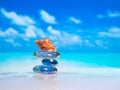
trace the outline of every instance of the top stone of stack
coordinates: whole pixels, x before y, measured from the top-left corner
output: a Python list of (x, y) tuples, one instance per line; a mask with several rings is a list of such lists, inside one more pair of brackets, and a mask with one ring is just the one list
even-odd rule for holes
[(47, 38), (42, 38), (44, 39), (38, 40), (35, 41), (37, 45), (41, 50), (46, 51), (56, 52), (56, 48), (53, 44), (51, 40)]

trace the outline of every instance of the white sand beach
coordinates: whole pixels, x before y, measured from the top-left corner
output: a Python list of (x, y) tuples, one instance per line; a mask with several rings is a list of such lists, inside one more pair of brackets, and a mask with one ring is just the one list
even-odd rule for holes
[(23, 76), (15, 77), (1, 78), (0, 81), (0, 90), (120, 90), (120, 78), (112, 77), (114, 78), (110, 77), (102, 77), (98, 76), (100, 77), (88, 76), (82, 76), (78, 74), (71, 74), (73, 73), (65, 74), (61, 74), (63, 73), (56, 75), (41, 75), (35, 74), (31, 76)]

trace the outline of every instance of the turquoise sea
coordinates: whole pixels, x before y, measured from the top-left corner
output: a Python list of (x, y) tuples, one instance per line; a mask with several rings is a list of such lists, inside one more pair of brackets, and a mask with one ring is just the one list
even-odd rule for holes
[[(73, 73), (88, 76), (92, 75), (99, 76), (105, 76), (120, 77), (120, 54), (114, 53), (115, 54), (110, 53), (96, 54), (89, 54), (83, 53), (85, 54), (79, 53), (61, 53), (61, 57), (56, 59), (58, 62), (59, 63), (57, 67), (58, 69), (58, 74), (67, 73)], [(33, 53), (0, 53), (0, 78), (5, 77), (15, 76), (24, 75), (30, 75), (35, 73), (32, 70), (32, 68), (36, 65), (42, 64), (41, 63), (41, 59), (33, 56)]]

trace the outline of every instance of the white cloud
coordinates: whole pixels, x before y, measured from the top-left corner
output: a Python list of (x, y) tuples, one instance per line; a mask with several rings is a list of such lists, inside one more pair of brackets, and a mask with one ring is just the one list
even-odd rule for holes
[(100, 32), (98, 33), (99, 37), (107, 37), (116, 38), (120, 38), (120, 28), (116, 27), (112, 28), (109, 28), (107, 32)]
[(82, 41), (79, 36), (75, 35), (71, 35), (73, 36), (69, 36), (72, 38), (68, 38), (73, 42), (71, 43), (81, 43)]
[(0, 37), (3, 37), (5, 41), (13, 45), (14, 46), (21, 46), (21, 44), (19, 43), (14, 41), (14, 39), (18, 38), (19, 36), (19, 34), (16, 30), (12, 28), (8, 28), (8, 29), (4, 31), (0, 30)]
[(94, 47), (94, 43), (93, 45), (87, 38), (85, 41), (84, 39), (84, 43), (86, 46), (93, 47)]
[(15, 29), (11, 28), (9, 28), (5, 31), (0, 30), (0, 36), (5, 37), (9, 37), (10, 36), (15, 37), (19, 34), (18, 33)]
[(7, 18), (11, 20), (14, 24), (20, 25), (24, 25), (24, 26), (32, 24), (35, 24), (35, 21), (33, 20), (28, 16), (18, 15), (14, 12), (12, 12), (14, 11), (10, 12), (5, 11), (7, 10), (1, 9), (1, 13)]
[(48, 28), (49, 34), (48, 32), (48, 37), (52, 40), (57, 41), (54, 43), (58, 45), (56, 46), (62, 46), (75, 45), (76, 44), (81, 45), (82, 43), (82, 41), (80, 37), (76, 35), (68, 33), (64, 31), (57, 30), (52, 28), (52, 26), (49, 26)]
[(57, 23), (54, 16), (50, 15), (50, 14), (43, 10), (41, 10), (40, 13), (41, 17), (46, 23), (55, 24)]
[(99, 46), (103, 47), (104, 42), (101, 40), (95, 40), (95, 44), (97, 44)]
[(38, 36), (42, 38), (46, 36), (42, 29), (38, 28), (37, 27), (33, 25), (29, 25), (28, 27), (27, 25), (27, 29), (26, 27), (24, 31), (26, 32), (20, 35), (21, 36), (23, 40), (28, 41), (29, 41), (30, 38), (34, 38), (38, 37)]
[(42, 38), (45, 37), (45, 33), (39, 28), (36, 27), (32, 25), (29, 26), (28, 25), (26, 29), (25, 27), (24, 33), (21, 33), (17, 31), (13, 28), (9, 28), (6, 30), (1, 30), (0, 28), (0, 37), (4, 38), (4, 40), (8, 43), (12, 44), (14, 46), (21, 46), (21, 44), (17, 41), (15, 40), (20, 39), (22, 39), (26, 41), (29, 41), (31, 39), (29, 38), (34, 38), (38, 37)]
[(112, 18), (116, 17), (120, 17), (120, 12), (116, 11), (114, 12), (108, 11), (108, 17)]
[(14, 46), (21, 46), (21, 44), (17, 42), (13, 41), (15, 40), (11, 38), (5, 39), (5, 41), (9, 43), (10, 43)]
[[(6, 38), (8, 42), (13, 41), (11, 39), (19, 39), (17, 38), (22, 39), (24, 39), (22, 40), (28, 41), (32, 38), (38, 38), (36, 37), (44, 38), (46, 35), (43, 31), (42, 29), (38, 28), (37, 27), (33, 25), (30, 25), (23, 29), (24, 32), (21, 33), (16, 30), (13, 28), (11, 28), (11, 27), (5, 30), (1, 30), (0, 28), (0, 37), (3, 37), (5, 40)], [(9, 41), (8, 38), (10, 38), (10, 39)]]
[(37, 29), (33, 26), (28, 26), (25, 31), (25, 36), (29, 38), (33, 37), (34, 38), (37, 36), (35, 32), (35, 29)]
[(107, 11), (107, 14), (105, 15), (99, 14), (98, 13), (97, 18), (113, 18), (120, 17), (120, 12), (118, 11), (113, 11), (115, 12), (111, 11)]
[(78, 45), (82, 44), (82, 39), (78, 36), (74, 34), (70, 34), (66, 32), (62, 32), (61, 37), (62, 42), (63, 42), (70, 45), (78, 44)]
[(95, 40), (95, 44), (99, 46), (100, 47), (107, 49), (108, 49), (106, 41), (100, 40)]
[(35, 31), (37, 35), (38, 36), (42, 38), (45, 38), (46, 37), (46, 33), (41, 29), (40, 28), (36, 28), (36, 31)]
[(60, 36), (60, 31), (58, 30), (53, 29), (52, 26), (48, 26), (47, 30), (52, 34), (59, 36)]
[(83, 22), (73, 17), (70, 17), (69, 19), (76, 24), (79, 24)]

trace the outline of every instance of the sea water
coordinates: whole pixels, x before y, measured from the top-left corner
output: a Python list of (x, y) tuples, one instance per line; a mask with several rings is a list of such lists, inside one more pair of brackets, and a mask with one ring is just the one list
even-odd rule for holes
[[(58, 74), (69, 73), (69, 74), (73, 73), (85, 76), (107, 76), (116, 77), (120, 77), (120, 54), (118, 53), (106, 53), (108, 54), (104, 53), (98, 54), (92, 53), (94, 54), (87, 53), (89, 54), (83, 53), (61, 53), (61, 57), (56, 59), (58, 62), (59, 63), (57, 67), (58, 69)], [(34, 66), (42, 64), (41, 63), (41, 58), (34, 57), (33, 54), (34, 53), (0, 53), (0, 78), (14, 76), (25, 75), (25, 76), (29, 75), (34, 74), (33, 70), (32, 70)]]

